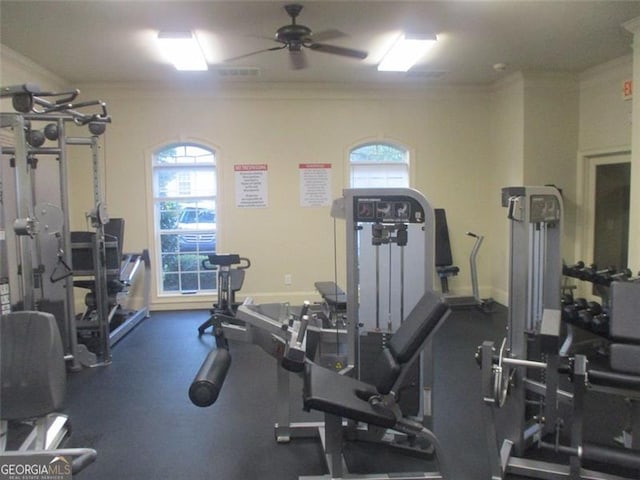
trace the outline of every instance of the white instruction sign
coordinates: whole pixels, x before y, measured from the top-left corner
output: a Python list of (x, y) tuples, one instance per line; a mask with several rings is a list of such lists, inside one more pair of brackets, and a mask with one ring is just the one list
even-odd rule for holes
[(267, 164), (239, 164), (234, 165), (236, 196), (236, 207), (241, 208), (264, 208), (268, 206), (268, 168)]
[(308, 207), (331, 206), (331, 169), (332, 165), (329, 163), (301, 163), (299, 166), (300, 188), (300, 203), (302, 207)]

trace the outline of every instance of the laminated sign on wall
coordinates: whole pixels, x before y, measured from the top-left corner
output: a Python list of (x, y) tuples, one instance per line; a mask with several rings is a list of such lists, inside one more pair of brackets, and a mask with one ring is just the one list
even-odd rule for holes
[(300, 203), (302, 207), (307, 207), (330, 206), (332, 201), (331, 196), (331, 163), (299, 163), (300, 189)]
[(236, 195), (236, 207), (241, 208), (266, 208), (268, 205), (268, 187), (267, 178), (268, 168), (267, 164), (238, 164), (234, 166)]

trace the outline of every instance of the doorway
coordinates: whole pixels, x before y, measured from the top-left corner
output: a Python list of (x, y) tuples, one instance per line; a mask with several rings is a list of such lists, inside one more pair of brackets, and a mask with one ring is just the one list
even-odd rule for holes
[(583, 252), (584, 263), (595, 263), (599, 269), (614, 267), (619, 271), (628, 266), (630, 185), (630, 175), (631, 171), (630, 152), (626, 151), (586, 157), (586, 195), (585, 248)]

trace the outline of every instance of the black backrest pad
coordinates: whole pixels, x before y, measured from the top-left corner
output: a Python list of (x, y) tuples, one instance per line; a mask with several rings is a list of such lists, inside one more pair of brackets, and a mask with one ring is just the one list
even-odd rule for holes
[(397, 362), (388, 348), (384, 348), (382, 352), (375, 361), (374, 370), (375, 385), (378, 392), (382, 394), (388, 394), (393, 387), (401, 371), (401, 367)]
[(448, 227), (446, 216), (446, 211), (443, 209), (434, 209), (435, 221), (435, 249), (436, 257), (435, 262), (436, 266), (448, 266), (453, 264)]
[(401, 325), (389, 342), (389, 348), (398, 362), (402, 364), (410, 360), (415, 352), (419, 349), (427, 338), (438, 325), (440, 320), (444, 317), (449, 310), (448, 306), (439, 295), (429, 290), (419, 301), (408, 316)]

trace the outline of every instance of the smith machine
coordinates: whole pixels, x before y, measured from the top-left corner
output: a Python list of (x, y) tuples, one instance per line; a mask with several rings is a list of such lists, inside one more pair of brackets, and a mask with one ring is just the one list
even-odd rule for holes
[[(6, 160), (0, 163), (2, 174), (0, 255), (3, 313), (11, 310), (42, 311), (55, 315), (61, 333), (65, 357), (71, 364), (71, 369), (110, 363), (113, 333), (109, 323), (111, 306), (107, 259), (112, 257), (119, 274), (126, 272), (131, 278), (123, 278), (121, 291), (126, 291), (139, 264), (144, 264), (144, 306), (137, 314), (127, 316), (136, 322), (148, 315), (148, 253), (127, 256), (125, 271), (121, 271), (121, 250), (110, 251), (110, 245), (123, 239), (111, 237), (104, 232), (109, 220), (102, 193), (100, 138), (111, 121), (105, 102), (98, 101), (77, 101), (78, 90), (61, 93), (42, 92), (36, 85), (24, 84), (0, 88), (0, 98), (10, 98), (15, 113), (0, 113), (1, 156)], [(86, 242), (73, 242), (69, 224), (68, 148), (74, 146), (89, 147), (91, 153), (94, 208), (86, 215), (94, 231), (85, 237)], [(74, 277), (88, 272), (92, 276), (93, 304), (97, 314), (91, 327), (92, 337), (100, 339), (89, 348), (79, 343), (74, 301)], [(70, 127), (88, 127), (90, 136), (69, 136)], [(41, 158), (57, 160), (53, 162), (39, 162)]]

